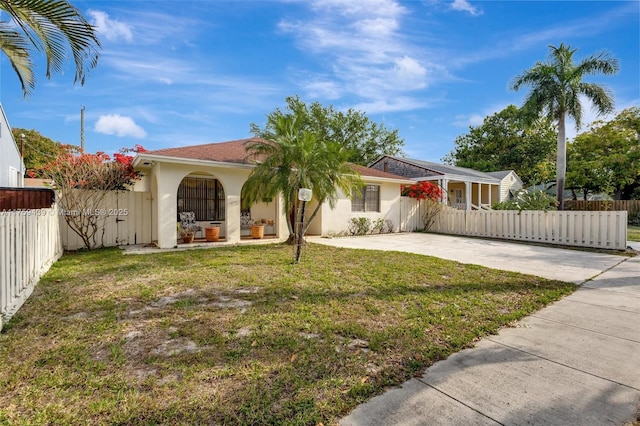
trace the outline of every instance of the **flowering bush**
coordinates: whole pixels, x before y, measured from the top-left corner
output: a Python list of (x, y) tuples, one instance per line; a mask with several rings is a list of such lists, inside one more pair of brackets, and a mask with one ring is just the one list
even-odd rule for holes
[(104, 202), (108, 191), (126, 190), (137, 180), (141, 177), (140, 173), (135, 171), (132, 164), (134, 157), (131, 153), (145, 152), (145, 148), (137, 144), (135, 147), (122, 149), (112, 157), (102, 151), (94, 154), (81, 152), (78, 148), (69, 149), (62, 153), (54, 160), (41, 167), (39, 173), (42, 177), (51, 181), (57, 193), (57, 204), (62, 211), (69, 228), (79, 235), (88, 250), (103, 245), (103, 241), (105, 229), (104, 224), (109, 216), (103, 212), (108, 212), (113, 209), (105, 209)]
[(98, 152), (94, 154), (81, 152), (77, 149), (69, 148), (52, 161), (44, 165), (38, 172), (30, 171), (28, 175), (40, 175), (47, 179), (51, 180), (57, 189), (69, 188), (99, 190), (125, 190), (140, 177), (140, 173), (134, 170), (132, 164), (134, 156), (128, 153), (146, 152), (142, 146), (137, 145), (133, 148), (124, 148), (114, 154), (113, 159), (107, 154), (103, 152)]
[(444, 194), (441, 187), (429, 181), (421, 181), (403, 189), (403, 195), (416, 199), (423, 202), (423, 220), (424, 230), (428, 231), (433, 225), (438, 215), (444, 206), (440, 201), (442, 200)]
[(441, 187), (429, 181), (421, 181), (404, 188), (403, 195), (408, 196), (415, 199), (422, 200), (426, 200), (428, 199), (435, 202), (443, 198), (443, 192)]

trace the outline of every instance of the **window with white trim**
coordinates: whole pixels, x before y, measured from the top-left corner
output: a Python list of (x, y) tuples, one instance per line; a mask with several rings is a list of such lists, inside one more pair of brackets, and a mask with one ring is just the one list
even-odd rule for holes
[(351, 212), (380, 212), (380, 185), (367, 185), (359, 189), (354, 189), (352, 193)]

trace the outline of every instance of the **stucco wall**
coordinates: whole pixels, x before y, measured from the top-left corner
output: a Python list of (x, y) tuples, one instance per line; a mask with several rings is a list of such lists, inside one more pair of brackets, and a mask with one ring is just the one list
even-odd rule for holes
[(351, 212), (351, 199), (340, 191), (338, 200), (335, 209), (331, 209), (327, 203), (322, 207), (322, 215), (321, 228), (319, 233), (324, 236), (329, 236), (342, 234), (348, 231), (349, 222), (351, 218), (365, 217), (373, 221), (381, 218), (387, 220), (392, 220), (395, 232), (399, 229), (400, 219), (400, 184), (396, 183), (367, 181), (366, 184), (376, 185), (380, 185), (380, 212)]
[(0, 151), (3, 155), (0, 155), (0, 186), (5, 187), (23, 187), (24, 183), (23, 176), (23, 168), (19, 148), (13, 138), (10, 127), (1, 105), (0, 106)]

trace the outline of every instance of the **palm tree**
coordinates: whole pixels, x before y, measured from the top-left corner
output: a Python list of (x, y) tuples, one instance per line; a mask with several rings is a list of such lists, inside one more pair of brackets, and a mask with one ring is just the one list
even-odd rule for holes
[(0, 12), (5, 10), (12, 22), (0, 21), (0, 48), (8, 58), (20, 81), (24, 96), (28, 96), (35, 87), (35, 79), (33, 71), (32, 50), (43, 52), (46, 57), (46, 77), (50, 78), (52, 72), (61, 72), (69, 47), (75, 63), (75, 76), (74, 83), (84, 84), (88, 69), (97, 66), (100, 44), (93, 28), (79, 12), (78, 10), (65, 0), (0, 0)]
[(598, 113), (603, 114), (613, 111), (613, 98), (610, 90), (593, 83), (586, 83), (582, 81), (584, 76), (598, 73), (608, 75), (617, 73), (619, 66), (618, 60), (611, 57), (605, 52), (590, 56), (576, 65), (573, 61), (573, 55), (577, 50), (561, 43), (559, 47), (549, 46), (551, 51), (546, 63), (537, 62), (534, 67), (515, 77), (511, 85), (513, 90), (517, 90), (524, 85), (531, 85), (531, 90), (525, 99), (523, 110), (531, 117), (537, 117), (540, 113), (544, 113), (550, 118), (557, 121), (558, 130), (557, 141), (556, 179), (558, 207), (561, 211), (564, 207), (563, 198), (566, 170), (566, 143), (565, 120), (568, 115), (573, 119), (578, 129), (581, 127), (582, 107), (579, 96), (582, 95), (589, 99)]
[[(243, 187), (243, 202), (247, 205), (260, 201), (269, 201), (282, 194), (285, 211), (290, 212), (297, 206), (298, 189), (303, 188), (312, 189), (317, 205), (302, 230), (303, 236), (325, 201), (333, 208), (336, 204), (339, 190), (350, 195), (353, 188), (360, 187), (362, 182), (359, 176), (347, 163), (349, 153), (339, 142), (320, 140), (317, 135), (307, 130), (300, 130), (301, 125), (295, 115), (279, 115), (273, 123), (273, 136), (270, 140), (256, 139), (249, 142), (245, 147), (249, 158), (255, 159), (257, 164)], [(289, 234), (288, 243), (293, 243), (295, 239), (294, 225), (290, 215), (286, 215)]]

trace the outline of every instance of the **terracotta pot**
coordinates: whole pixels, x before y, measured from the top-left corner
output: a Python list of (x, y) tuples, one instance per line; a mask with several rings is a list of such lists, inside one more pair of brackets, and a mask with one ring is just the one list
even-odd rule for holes
[(263, 238), (264, 234), (264, 226), (262, 225), (252, 225), (251, 232), (252, 238), (256, 239), (260, 239)]
[(220, 228), (218, 227), (208, 227), (206, 228), (205, 229), (206, 241), (211, 242), (217, 242), (219, 239), (219, 234)]
[(183, 235), (182, 238), (183, 243), (193, 243), (194, 239), (194, 235), (193, 233), (191, 234)]

